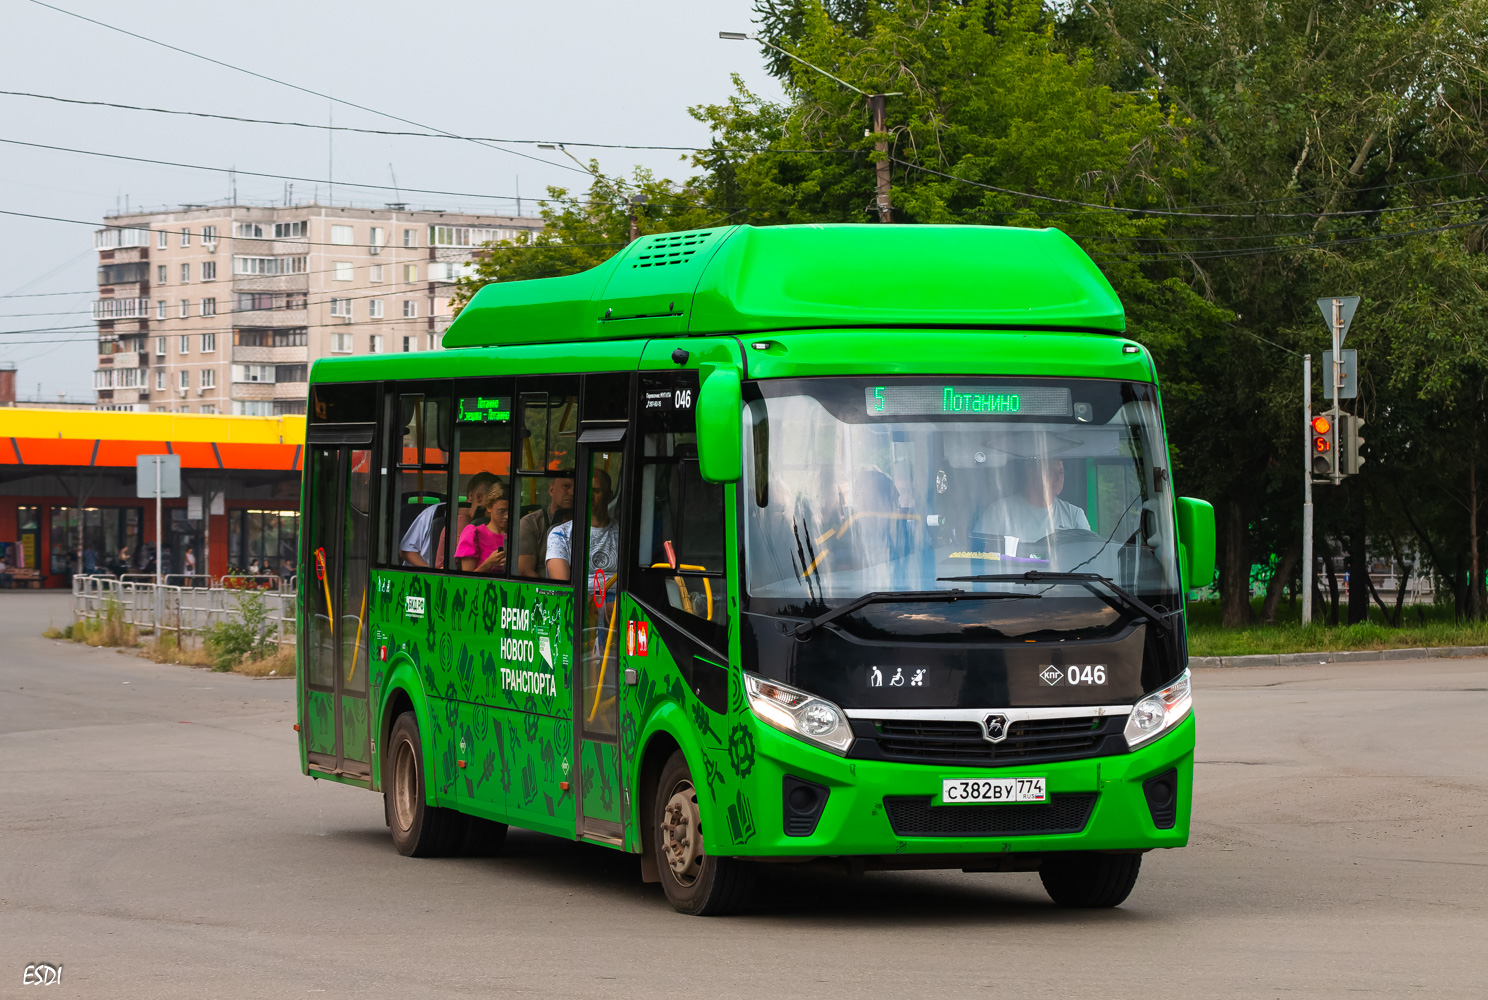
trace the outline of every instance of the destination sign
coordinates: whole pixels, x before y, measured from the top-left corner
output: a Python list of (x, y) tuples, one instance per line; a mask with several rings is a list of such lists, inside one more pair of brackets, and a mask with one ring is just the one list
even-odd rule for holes
[(1015, 415), (1066, 417), (1073, 415), (1069, 388), (1050, 386), (972, 386), (939, 384), (916, 386), (881, 386), (865, 388), (865, 405), (870, 416)]
[(465, 423), (498, 423), (510, 421), (512, 414), (511, 397), (466, 397), (460, 399), (456, 422)]

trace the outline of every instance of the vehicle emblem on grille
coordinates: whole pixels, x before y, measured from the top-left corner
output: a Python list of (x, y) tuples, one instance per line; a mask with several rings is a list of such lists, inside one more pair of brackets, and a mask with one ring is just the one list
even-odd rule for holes
[(1052, 665), (1047, 665), (1039, 675), (1045, 684), (1049, 686), (1055, 686), (1064, 678), (1064, 672), (1059, 668)]
[(1007, 737), (1009, 721), (1006, 715), (998, 713), (986, 715), (982, 721), (984, 739), (994, 743), (1000, 743)]

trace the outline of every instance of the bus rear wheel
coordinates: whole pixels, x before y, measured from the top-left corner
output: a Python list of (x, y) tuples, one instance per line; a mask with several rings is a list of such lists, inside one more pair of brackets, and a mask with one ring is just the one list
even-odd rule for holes
[(416, 718), (412, 712), (405, 712), (395, 721), (391, 730), (386, 757), (388, 775), (385, 785), (385, 813), (395, 847), (402, 855), (411, 857), (480, 856), (497, 853), (503, 844), (507, 830), (507, 825), (466, 815), (455, 810), (427, 805), (421, 738)]
[(1058, 906), (1070, 908), (1106, 908), (1118, 906), (1127, 899), (1137, 880), (1141, 864), (1141, 854), (1068, 853), (1050, 855), (1042, 862), (1039, 873), (1047, 893)]
[(652, 809), (652, 837), (660, 881), (669, 902), (680, 912), (692, 915), (724, 915), (737, 912), (748, 902), (754, 882), (754, 870), (748, 862), (705, 853), (705, 840), (697, 794), (683, 753), (678, 749), (668, 760), (661, 773)]

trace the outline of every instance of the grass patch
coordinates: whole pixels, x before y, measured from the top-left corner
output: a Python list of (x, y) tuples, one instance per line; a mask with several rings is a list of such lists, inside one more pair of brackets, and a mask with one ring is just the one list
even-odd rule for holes
[[(1331, 627), (1317, 621), (1305, 626), (1300, 623), (1300, 608), (1282, 601), (1278, 608), (1278, 621), (1274, 624), (1256, 624), (1240, 628), (1221, 627), (1219, 602), (1209, 601), (1189, 604), (1189, 651), (1193, 656), (1225, 656), (1467, 645), (1488, 645), (1488, 622), (1457, 621), (1451, 604), (1413, 605), (1405, 607), (1400, 628), (1389, 625), (1377, 606), (1372, 606), (1369, 622)], [(1258, 619), (1262, 601), (1258, 598), (1252, 603)], [(1347, 619), (1346, 603), (1340, 608), (1340, 619)]]
[(104, 604), (99, 618), (80, 620), (63, 628), (49, 627), (43, 634), (46, 638), (68, 640), (96, 647), (120, 647), (137, 645), (136, 629), (125, 621), (123, 609), (117, 600), (109, 599)]
[(294, 677), (296, 672), (296, 652), (294, 646), (287, 646), (264, 658), (243, 660), (233, 668), (234, 672), (252, 677)]
[(159, 663), (165, 663), (196, 666), (211, 666), (211, 660), (201, 645), (180, 642), (175, 632), (162, 632), (153, 641), (142, 644), (140, 655)]

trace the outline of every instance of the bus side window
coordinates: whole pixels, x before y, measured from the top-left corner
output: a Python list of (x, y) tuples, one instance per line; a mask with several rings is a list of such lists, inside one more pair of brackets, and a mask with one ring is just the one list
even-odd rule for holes
[(452, 571), (502, 577), (509, 575), (510, 536), (515, 526), (512, 516), (511, 446), (513, 417), (510, 379), (457, 383), (455, 401), (454, 516), (447, 521), (442, 550)]
[(449, 476), (450, 402), (447, 396), (406, 393), (399, 396), (389, 458), (389, 473), (393, 481), (389, 518), (390, 537), (397, 540), (392, 561), (407, 568), (444, 568), (443, 554), (437, 551), (438, 541), (449, 518)]
[(637, 566), (634, 589), (639, 597), (719, 649), (724, 647), (727, 633), (727, 553), (723, 486), (702, 481), (698, 464), (693, 403), (696, 398), (696, 372), (681, 372), (671, 376), (641, 375), (640, 487), (637, 508)]
[(517, 474), (508, 517), (511, 528), (507, 556), (515, 576), (528, 579), (546, 579), (546, 544), (549, 531), (573, 517), (575, 494), (574, 472), (579, 417), (577, 376), (519, 379), (517, 431), (521, 438), (512, 443)]

